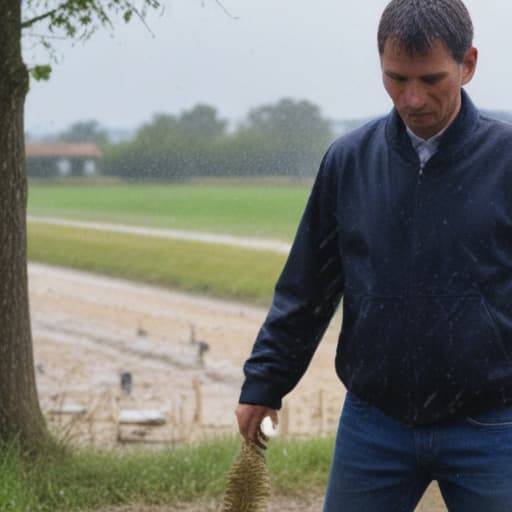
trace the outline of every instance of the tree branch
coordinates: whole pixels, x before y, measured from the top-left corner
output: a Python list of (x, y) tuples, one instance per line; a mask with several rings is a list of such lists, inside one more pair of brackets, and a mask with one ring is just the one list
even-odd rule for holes
[(22, 22), (21, 26), (22, 30), (30, 27), (36, 23), (50, 17), (57, 12), (58, 8), (57, 8), (53, 10), (25, 21)]
[(154, 39), (156, 37), (153, 31), (151, 30), (144, 17), (135, 7), (131, 7), (133, 8), (133, 11), (139, 19), (140, 21), (145, 27)]
[(216, 4), (223, 10), (226, 15), (233, 19), (239, 19), (239, 17), (237, 16), (233, 16), (229, 11), (222, 3), (220, 0), (215, 0)]
[(61, 36), (45, 34), (41, 33), (42, 34), (36, 33), (28, 33), (23, 36), (24, 37), (31, 37), (36, 38), (40, 40), (44, 39), (57, 40), (69, 40), (69, 36)]
[(28, 28), (37, 23), (47, 18), (52, 16), (59, 10), (65, 6), (69, 4), (69, 0), (65, 2), (64, 2), (58, 6), (54, 9), (45, 13), (30, 19), (22, 22), (21, 26), (22, 30)]

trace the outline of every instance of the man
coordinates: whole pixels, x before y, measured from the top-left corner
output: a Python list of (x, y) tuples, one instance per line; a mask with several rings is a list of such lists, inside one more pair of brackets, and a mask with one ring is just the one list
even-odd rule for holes
[(474, 75), (477, 59), (470, 16), (461, 0), (392, 0), (384, 11), (379, 25), (378, 42), (384, 86), (395, 106), (391, 113), (336, 141), (325, 156), (288, 259), (276, 286), (274, 301), (244, 369), (246, 377), (236, 413), (241, 433), (247, 441), (265, 446), (259, 423), (267, 415), (276, 421), (282, 397), (292, 389), (303, 374), (343, 294), (343, 321), (336, 357), (336, 371), (348, 390), (337, 436), (324, 512), (389, 511), (413, 511), (431, 480), (437, 480), (450, 512), (504, 512), (512, 510), (512, 150), (512, 127), (482, 116), (462, 88)]

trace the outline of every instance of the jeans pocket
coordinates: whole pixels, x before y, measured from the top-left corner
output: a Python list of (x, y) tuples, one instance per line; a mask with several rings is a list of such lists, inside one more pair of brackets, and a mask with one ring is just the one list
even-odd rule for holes
[(509, 405), (469, 416), (465, 420), (472, 425), (484, 428), (512, 428), (512, 406)]

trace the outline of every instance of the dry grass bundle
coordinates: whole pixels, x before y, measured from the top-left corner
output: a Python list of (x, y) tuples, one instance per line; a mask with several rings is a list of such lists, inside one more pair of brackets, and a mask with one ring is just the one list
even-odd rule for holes
[(243, 442), (239, 453), (230, 470), (224, 497), (223, 512), (265, 512), (267, 508), (268, 499), (270, 495), (270, 477), (267, 468), (263, 451), (257, 448), (255, 445)]

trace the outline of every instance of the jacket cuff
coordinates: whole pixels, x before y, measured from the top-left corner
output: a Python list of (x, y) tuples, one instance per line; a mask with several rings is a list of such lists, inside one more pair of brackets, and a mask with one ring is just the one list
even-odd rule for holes
[(282, 398), (277, 392), (276, 394), (275, 385), (264, 381), (251, 379), (246, 379), (242, 387), (239, 402), (241, 403), (265, 406), (277, 410), (281, 409), (282, 404), (281, 400)]

